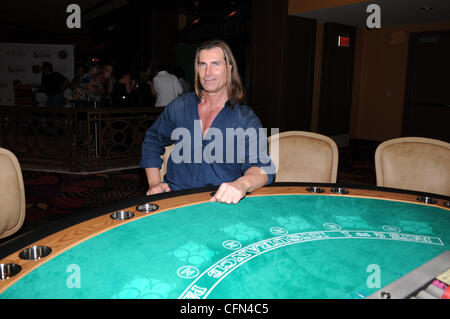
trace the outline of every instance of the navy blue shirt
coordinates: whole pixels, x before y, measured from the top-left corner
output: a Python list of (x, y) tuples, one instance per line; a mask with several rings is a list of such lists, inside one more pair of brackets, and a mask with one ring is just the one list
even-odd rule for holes
[(268, 154), (267, 132), (262, 128), (261, 122), (249, 106), (235, 104), (232, 108), (228, 101), (217, 116), (203, 138), (198, 111), (199, 100), (194, 91), (181, 96), (167, 105), (159, 117), (147, 131), (142, 147), (141, 167), (146, 168), (156, 167), (160, 169), (162, 162), (161, 156), (165, 151), (165, 147), (175, 143), (167, 164), (167, 170), (164, 180), (174, 190), (197, 188), (208, 186), (218, 186), (224, 182), (231, 182), (242, 176), (248, 168), (255, 166), (262, 168), (268, 176), (268, 185), (274, 180), (275, 167)]

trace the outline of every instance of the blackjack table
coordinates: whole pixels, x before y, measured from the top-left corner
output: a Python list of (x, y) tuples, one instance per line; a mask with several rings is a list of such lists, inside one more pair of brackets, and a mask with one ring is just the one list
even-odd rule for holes
[[(446, 259), (435, 260), (450, 250), (450, 198), (440, 195), (377, 187), (330, 184), (290, 183), (275, 183), (248, 194), (237, 204), (210, 202), (216, 187), (159, 194), (126, 201), (64, 219), (8, 242), (0, 251), (0, 299), (259, 299), (328, 299), (407, 298), (445, 274), (450, 265)], [(400, 296), (391, 286), (433, 261), (435, 267), (425, 278), (409, 280), (414, 285)], [(446, 291), (445, 277), (441, 280), (441, 291)]]

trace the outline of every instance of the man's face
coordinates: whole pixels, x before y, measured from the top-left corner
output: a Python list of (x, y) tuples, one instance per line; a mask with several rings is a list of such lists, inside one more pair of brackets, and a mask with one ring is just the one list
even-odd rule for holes
[(202, 86), (204, 90), (208, 93), (216, 93), (228, 90), (226, 86), (227, 82), (227, 67), (223, 52), (220, 47), (214, 47), (216, 48), (206, 49), (199, 52), (198, 63), (198, 69), (199, 79)]

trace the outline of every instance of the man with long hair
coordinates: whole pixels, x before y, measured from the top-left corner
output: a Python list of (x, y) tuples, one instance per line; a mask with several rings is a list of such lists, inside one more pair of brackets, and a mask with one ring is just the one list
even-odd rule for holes
[[(197, 188), (214, 185), (220, 186), (211, 200), (230, 204), (239, 202), (247, 192), (251, 192), (273, 181), (275, 169), (267, 151), (267, 135), (255, 113), (247, 105), (236, 62), (229, 46), (221, 40), (214, 40), (202, 44), (197, 50), (194, 64), (195, 72), (195, 91), (181, 96), (169, 104), (147, 132), (142, 147), (142, 155), (141, 166), (145, 168), (149, 186), (148, 195), (175, 190)], [(165, 146), (175, 144), (167, 163), (167, 172), (162, 182), (160, 176), (161, 156), (165, 151)]]

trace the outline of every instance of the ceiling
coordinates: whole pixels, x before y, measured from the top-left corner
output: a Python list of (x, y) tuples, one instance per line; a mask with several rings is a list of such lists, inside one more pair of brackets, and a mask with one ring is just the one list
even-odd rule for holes
[[(371, 13), (366, 11), (368, 5), (373, 3), (380, 5), (381, 17), (381, 27), (412, 24), (419, 24), (439, 22), (450, 21), (450, 0), (376, 0), (372, 1), (325, 9), (299, 13), (292, 15), (313, 19), (324, 22), (331, 22), (349, 25), (364, 29), (366, 28), (366, 21)], [(430, 11), (421, 10), (425, 7), (430, 7), (434, 9)]]
[[(71, 0), (16, 0), (10, 1), (2, 0), (0, 3), (0, 24), (14, 27), (54, 33), (89, 32), (89, 24), (95, 19), (124, 7), (131, 3), (142, 5), (142, 0), (79, 0), (75, 1)], [(211, 15), (220, 13), (234, 6), (244, 3), (248, 3), (252, 0), (174, 0), (152, 1), (146, 0), (146, 6), (156, 10), (169, 10), (179, 13), (202, 15)], [(66, 21), (70, 13), (66, 13), (66, 7), (72, 3), (79, 4), (81, 11), (81, 24), (82, 30), (69, 30), (66, 25)]]
[[(60, 34), (79, 32), (89, 32), (89, 26), (92, 21), (111, 12), (116, 11), (134, 1), (143, 1), (141, 0), (50, 0), (21, 0), (7, 1), (3, 0), (0, 4), (0, 24), (25, 29), (29, 29)], [(361, 3), (300, 13), (294, 15), (313, 19), (325, 22), (332, 22), (355, 26), (359, 28), (366, 28), (366, 18), (371, 15), (365, 11), (369, 3), (377, 3), (381, 9), (381, 27), (396, 25), (417, 24), (450, 21), (450, 0), (375, 0)], [(215, 19), (214, 15), (220, 14), (232, 7), (244, 3), (248, 4), (251, 0), (165, 0), (163, 1), (151, 1), (151, 8), (156, 9), (170, 10), (180, 13), (203, 16), (208, 15)], [(81, 9), (81, 20), (82, 30), (67, 29), (66, 20), (70, 13), (65, 12), (70, 3), (77, 3)], [(424, 7), (433, 7), (431, 11), (420, 10)]]
[(81, 25), (84, 29), (84, 23), (99, 15), (102, 15), (126, 5), (127, 0), (79, 0), (75, 1), (71, 0), (60, 0), (56, 1), (48, 0), (41, 0), (37, 1), (31, 0), (16, 0), (12, 1), (2, 1), (0, 5), (0, 22), (5, 25), (28, 29), (57, 33), (69, 31), (66, 25), (66, 21), (69, 15), (66, 11), (68, 5), (74, 3), (79, 5), (81, 10)]

